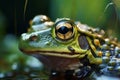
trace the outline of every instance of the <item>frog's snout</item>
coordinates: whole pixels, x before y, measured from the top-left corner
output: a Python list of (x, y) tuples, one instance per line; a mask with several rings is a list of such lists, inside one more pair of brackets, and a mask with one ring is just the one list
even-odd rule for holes
[(36, 41), (38, 38), (38, 34), (33, 33), (35, 34), (31, 34), (23, 33), (21, 36), (22, 40), (26, 41), (24, 40)]

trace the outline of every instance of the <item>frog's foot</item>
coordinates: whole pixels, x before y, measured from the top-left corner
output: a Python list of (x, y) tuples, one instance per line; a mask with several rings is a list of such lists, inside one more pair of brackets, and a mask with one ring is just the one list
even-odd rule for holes
[(91, 76), (89, 75), (93, 72), (90, 66), (85, 66), (81, 68), (74, 71), (74, 75), (79, 79), (84, 79), (86, 77)]
[(90, 76), (93, 71), (92, 70), (90, 66), (86, 66), (82, 67), (78, 68), (80, 69), (72, 70), (67, 70), (64, 72), (55, 71), (55, 70), (51, 72), (50, 79), (51, 80), (82, 80), (86, 79), (87, 76), (87, 79), (89, 75)]

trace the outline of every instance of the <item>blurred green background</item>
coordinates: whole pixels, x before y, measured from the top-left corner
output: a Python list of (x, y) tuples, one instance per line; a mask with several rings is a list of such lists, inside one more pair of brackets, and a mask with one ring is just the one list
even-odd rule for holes
[[(9, 71), (19, 69), (21, 70), (23, 66), (24, 67), (41, 67), (42, 64), (36, 59), (34, 58), (21, 53), (18, 48), (18, 42), (19, 38), (22, 33), (27, 31), (27, 29), (29, 26), (29, 20), (31, 20), (35, 15), (42, 14), (49, 16), (51, 19), (51, 20), (55, 21), (57, 17), (58, 18), (63, 17), (67, 17), (72, 19), (76, 21), (80, 21), (82, 23), (86, 24), (90, 26), (101, 28), (105, 30), (108, 34), (118, 38), (120, 41), (120, 35), (119, 37), (120, 31), (119, 33), (120, 27), (120, 4), (119, 6), (120, 1), (118, 0), (28, 0), (26, 8), (25, 14), (24, 15), (25, 3), (27, 0), (0, 0), (0, 45), (0, 78), (4, 77), (3, 73), (5, 73)], [(36, 66), (31, 66), (34, 64), (29, 63), (30, 61), (34, 61)], [(110, 6), (106, 6), (111, 2), (115, 3)]]

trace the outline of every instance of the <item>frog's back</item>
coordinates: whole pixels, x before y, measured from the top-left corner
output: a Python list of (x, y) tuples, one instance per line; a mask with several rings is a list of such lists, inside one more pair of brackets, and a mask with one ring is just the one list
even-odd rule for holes
[(90, 37), (94, 39), (96, 39), (96, 38), (100, 40), (102, 44), (103, 43), (104, 43), (109, 40), (110, 44), (112, 44), (116, 46), (120, 47), (120, 43), (119, 43), (117, 38), (112, 36), (108, 36), (107, 32), (106, 34), (105, 31), (102, 29), (98, 28), (94, 28), (85, 24), (81, 24), (80, 22), (76, 22), (77, 27), (79, 32), (85, 34), (85, 35)]

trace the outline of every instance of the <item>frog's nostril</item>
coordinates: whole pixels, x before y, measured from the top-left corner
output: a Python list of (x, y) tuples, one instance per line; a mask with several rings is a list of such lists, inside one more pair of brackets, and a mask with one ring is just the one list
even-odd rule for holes
[(30, 37), (29, 40), (32, 41), (37, 41), (38, 37), (39, 36), (34, 35)]

